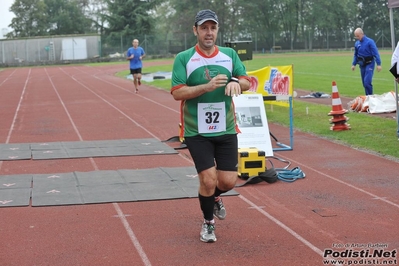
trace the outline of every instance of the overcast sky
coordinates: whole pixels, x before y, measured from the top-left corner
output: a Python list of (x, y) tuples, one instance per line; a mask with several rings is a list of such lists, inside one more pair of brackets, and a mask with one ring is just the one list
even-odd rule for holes
[(1, 30), (4, 28), (8, 28), (9, 32), (11, 30), (8, 26), (11, 22), (12, 18), (14, 17), (14, 13), (10, 12), (9, 11), (9, 10), (11, 6), (14, 2), (14, 0), (1, 0), (0, 17), (0, 36), (1, 34)]

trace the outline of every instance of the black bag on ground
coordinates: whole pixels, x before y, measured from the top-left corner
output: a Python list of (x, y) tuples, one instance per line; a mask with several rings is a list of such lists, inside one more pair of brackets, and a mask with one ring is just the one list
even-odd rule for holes
[(264, 181), (271, 184), (272, 183), (276, 182), (278, 179), (277, 173), (275, 169), (272, 167), (273, 168), (266, 169), (266, 171), (261, 173), (257, 176), (254, 176), (247, 179), (245, 183), (239, 184), (234, 187), (240, 187), (249, 184), (256, 184), (261, 182)]

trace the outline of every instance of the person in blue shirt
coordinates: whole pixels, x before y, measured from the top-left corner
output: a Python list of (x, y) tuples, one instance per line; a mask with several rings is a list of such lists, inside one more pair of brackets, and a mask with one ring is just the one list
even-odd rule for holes
[(138, 88), (141, 84), (142, 63), (142, 59), (145, 57), (145, 53), (143, 48), (139, 46), (139, 41), (135, 38), (132, 42), (133, 47), (130, 47), (127, 52), (127, 58), (130, 62), (129, 67), (130, 65), (130, 73), (132, 74), (133, 78), (133, 83), (135, 88), (135, 92), (138, 93)]
[(374, 41), (366, 36), (361, 28), (357, 28), (354, 32), (355, 38), (356, 38), (354, 55), (352, 63), (352, 71), (354, 71), (356, 67), (356, 64), (359, 64), (362, 82), (366, 95), (373, 95), (373, 90), (372, 79), (374, 74), (375, 64), (377, 64), (377, 71), (380, 72), (382, 68), (380, 56), (376, 45)]

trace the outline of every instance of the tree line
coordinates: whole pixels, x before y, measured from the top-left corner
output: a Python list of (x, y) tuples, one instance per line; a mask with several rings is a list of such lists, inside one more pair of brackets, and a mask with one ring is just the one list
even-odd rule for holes
[[(255, 38), (254, 32), (258, 41), (265, 43), (270, 47), (276, 42), (285, 43), (291, 49), (295, 49), (295, 44), (299, 42), (305, 43), (311, 49), (313, 40), (327, 38), (331, 41), (353, 40), (353, 30), (358, 27), (362, 28), (368, 36), (374, 38), (384, 33), (389, 36), (390, 28), (389, 11), (386, 0), (261, 0), (199, 0), (195, 1), (189, 0), (15, 0), (10, 9), (15, 15), (9, 27), (13, 30), (6, 35), (7, 38), (22, 38), (42, 36), (81, 34), (102, 34), (104, 42), (113, 42), (122, 36), (138, 36), (149, 35), (156, 36), (162, 41), (185, 42), (186, 34), (192, 32), (192, 27), (195, 15), (200, 9), (212, 9), (218, 14), (220, 25), (219, 38), (221, 43), (228, 41), (251, 40)], [(394, 11), (395, 29), (399, 24), (399, 15)]]

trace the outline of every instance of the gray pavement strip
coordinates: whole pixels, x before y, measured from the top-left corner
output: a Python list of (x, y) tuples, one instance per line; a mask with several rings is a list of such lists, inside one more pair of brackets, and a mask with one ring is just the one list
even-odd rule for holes
[[(184, 191), (192, 197), (197, 197), (198, 195), (198, 183), (199, 185), (198, 175), (195, 168), (193, 167), (181, 167), (177, 168), (169, 167), (161, 167), (160, 169), (166, 173), (174, 182), (175, 183), (181, 186)], [(230, 190), (222, 195), (229, 196), (240, 195), (235, 190)]]
[(94, 187), (106, 185), (123, 184), (125, 184), (125, 181), (118, 171), (114, 170), (101, 170), (103, 171), (83, 172), (75, 172), (75, 173), (77, 180), (79, 186), (87, 186)]
[(0, 144), (0, 161), (20, 160), (24, 160), (31, 159), (31, 154), (30, 145), (26, 143), (17, 143), (15, 144)]
[(74, 173), (70, 172), (71, 173), (44, 174), (46, 175), (33, 175), (32, 202), (32, 206), (44, 206), (67, 205), (76, 205), (84, 203), (79, 190), (77, 181)]
[(23, 174), (19, 175), (0, 175), (0, 189), (4, 189), (23, 188), (31, 188), (33, 175), (29, 174)]
[(6, 175), (0, 176), (0, 208), (4, 207), (29, 206), (31, 195), (32, 175), (28, 174), (23, 175)]
[(9, 143), (5, 144), (0, 144), (0, 152), (2, 152), (8, 150), (13, 150), (26, 151), (30, 151), (30, 144), (26, 143)]
[(123, 177), (127, 184), (128, 183), (143, 183), (148, 182), (152, 183), (157, 182), (170, 182), (171, 180), (169, 176), (160, 168), (151, 168), (153, 169), (148, 169), (128, 170), (126, 169), (118, 170), (119, 174)]
[(31, 144), (32, 152), (32, 158), (35, 160), (54, 159), (77, 158), (99, 157), (122, 156), (165, 154), (177, 154), (177, 151), (157, 139), (132, 139), (110, 140), (88, 141), (49, 143)]
[(32, 159), (36, 160), (55, 159), (65, 159), (70, 158), (66, 150), (60, 149), (62, 150), (58, 150), (54, 149), (56, 150), (41, 150), (35, 151), (37, 150), (32, 150)]
[(158, 140), (153, 138), (145, 138), (141, 139), (126, 139), (108, 140), (86, 141), (42, 142), (44, 143), (22, 143), (0, 144), (0, 161), (21, 160), (27, 160), (31, 159), (36, 160), (59, 159), (76, 158), (102, 157), (121, 156), (147, 155), (162, 154), (177, 154), (178, 152), (173, 148)]
[(137, 200), (134, 194), (129, 189), (125, 184), (107, 184), (109, 185), (85, 186), (81, 186), (79, 187), (84, 203), (89, 204), (98, 203), (121, 202), (128, 202), (126, 201), (132, 202)]
[(198, 175), (196, 169), (193, 167), (182, 167), (178, 168), (166, 167), (159, 168), (172, 179), (175, 180), (196, 180), (197, 183), (198, 181)]
[(189, 198), (193, 196), (185, 192), (179, 185), (173, 184), (173, 182), (153, 182), (155, 183), (149, 182), (143, 183), (135, 183), (127, 184), (135, 196), (139, 201), (154, 200), (158, 200), (159, 198), (166, 199)]
[[(128, 169), (81, 172), (58, 173), (54, 174), (10, 175), (0, 176), (0, 207), (23, 206), (29, 206), (31, 198), (31, 205), (35, 207), (42, 206), (72, 205), (102, 203), (117, 202), (128, 202), (154, 200), (176, 199), (181, 198), (193, 198), (198, 196), (198, 176), (194, 167), (163, 167), (159, 168), (130, 170)], [(239, 195), (236, 191), (232, 190), (224, 195)]]
[(44, 174), (39, 174), (33, 175), (33, 189), (35, 190), (46, 191), (63, 187), (77, 187), (78, 185), (75, 175), (72, 171), (68, 173)]
[(11, 189), (0, 189), (0, 208), (5, 207), (29, 206), (30, 202), (31, 194), (31, 189), (29, 188), (13, 188)]
[(35, 188), (35, 186), (32, 190), (32, 207), (45, 206), (68, 205), (75, 205), (84, 204), (82, 197), (81, 199), (81, 194), (78, 187), (54, 187), (48, 190), (40, 188)]

